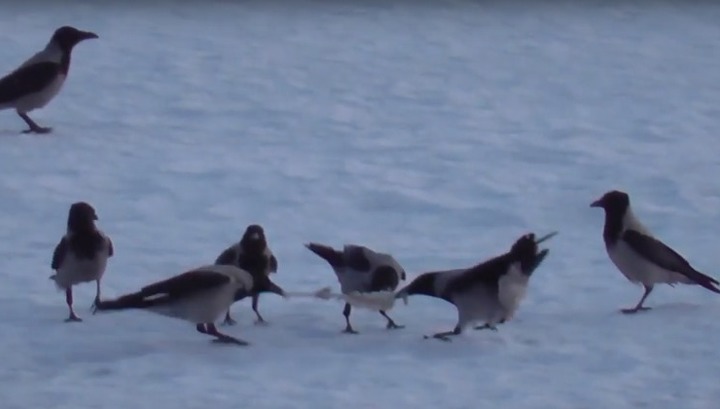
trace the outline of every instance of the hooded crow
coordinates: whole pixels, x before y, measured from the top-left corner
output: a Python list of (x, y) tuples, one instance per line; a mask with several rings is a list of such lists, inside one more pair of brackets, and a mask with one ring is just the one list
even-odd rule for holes
[(621, 273), (631, 282), (644, 286), (644, 293), (635, 307), (620, 310), (627, 315), (651, 309), (642, 305), (653, 289), (655, 284), (668, 284), (672, 286), (677, 283), (699, 285), (716, 293), (720, 293), (717, 280), (696, 270), (683, 256), (653, 236), (651, 232), (637, 219), (632, 210), (628, 193), (615, 190), (606, 193), (589, 206), (603, 208), (605, 215), (603, 238), (608, 256)]
[(283, 293), (270, 285), (268, 279), (256, 283), (251, 274), (237, 267), (229, 265), (206, 265), (182, 273), (167, 279), (147, 285), (136, 292), (124, 295), (114, 300), (96, 301), (94, 311), (106, 311), (132, 309), (146, 310), (164, 316), (183, 320), (196, 324), (196, 330), (201, 333), (213, 336), (216, 342), (236, 344), (246, 346), (248, 342), (219, 332), (214, 323), (229, 307), (234, 301), (250, 294), (254, 291), (270, 291)]
[(73, 47), (82, 41), (89, 39), (97, 39), (98, 37), (95, 33), (84, 31), (68, 26), (64, 26), (57, 29), (44, 49), (34, 55), (13, 71), (0, 79), (0, 109), (15, 109), (18, 115), (26, 122), (29, 127), (24, 133), (49, 133), (53, 128), (41, 127), (28, 116), (29, 112), (47, 105), (60, 91), (68, 75)]
[[(245, 270), (257, 278), (261, 276), (267, 276), (272, 273), (277, 273), (278, 263), (276, 258), (268, 246), (264, 230), (260, 225), (252, 224), (247, 227), (240, 241), (225, 249), (216, 259), (215, 264), (222, 265), (233, 265)], [(252, 294), (252, 307), (257, 317), (256, 324), (264, 324), (266, 322), (258, 311), (259, 293)], [(232, 325), (237, 322), (232, 318), (228, 309), (223, 324)]]
[[(309, 243), (305, 246), (314, 253), (329, 263), (336, 275), (341, 286), (341, 293), (346, 294), (361, 292), (395, 291), (401, 280), (406, 280), (406, 272), (391, 255), (373, 251), (365, 246), (349, 244), (345, 245), (342, 251), (333, 248), (322, 244), (314, 243)], [(356, 334), (350, 323), (351, 304), (346, 302), (343, 311), (347, 326), (343, 332)], [(384, 310), (379, 310), (380, 314), (387, 319), (387, 329), (397, 329), (405, 327), (395, 323)]]
[(78, 284), (92, 281), (96, 281), (96, 301), (100, 296), (101, 280), (105, 271), (108, 259), (114, 255), (114, 250), (112, 240), (95, 226), (95, 222), (98, 218), (96, 211), (91, 205), (85, 202), (77, 202), (72, 204), (68, 212), (67, 231), (55, 248), (52, 257), (51, 268), (57, 272), (50, 277), (59, 289), (66, 291), (66, 302), (69, 308), (69, 316), (65, 322), (82, 321), (74, 312), (72, 286)]
[(519, 238), (513, 245), (509, 252), (478, 264), (468, 269), (427, 272), (418, 276), (408, 285), (397, 293), (395, 297), (405, 299), (409, 296), (417, 294), (439, 298), (454, 304), (458, 312), (458, 322), (453, 330), (434, 334), (433, 338), (449, 341), (451, 336), (460, 335), (468, 324), (482, 320), (486, 322), (488, 327), (492, 328), (500, 321), (512, 318), (525, 294), (530, 277), (548, 254), (548, 248), (538, 252), (538, 244), (551, 236), (549, 235), (536, 241), (534, 234), (530, 233)]

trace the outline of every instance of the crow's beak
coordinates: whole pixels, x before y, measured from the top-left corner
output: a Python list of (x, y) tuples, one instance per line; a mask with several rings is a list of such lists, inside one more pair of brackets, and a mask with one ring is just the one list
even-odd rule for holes
[(99, 37), (98, 35), (92, 32), (82, 32), (81, 36), (81, 40), (94, 39), (98, 39)]
[(539, 244), (553, 237), (559, 233), (556, 231), (554, 231), (540, 238), (535, 240), (535, 244)]
[(590, 204), (590, 207), (602, 207), (602, 201), (603, 200), (599, 199)]

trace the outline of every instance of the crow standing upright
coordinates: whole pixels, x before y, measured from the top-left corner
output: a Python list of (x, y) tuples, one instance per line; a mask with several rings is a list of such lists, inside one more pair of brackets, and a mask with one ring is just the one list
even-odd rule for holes
[[(251, 274), (256, 280), (263, 276), (267, 276), (272, 273), (277, 273), (278, 263), (276, 258), (268, 246), (264, 230), (260, 225), (254, 224), (250, 224), (246, 229), (240, 241), (232, 245), (223, 251), (216, 259), (215, 264), (222, 265), (233, 265), (243, 269)], [(257, 317), (256, 324), (262, 324), (267, 323), (258, 311), (259, 293), (256, 292), (252, 294), (252, 307)], [(232, 325), (237, 322), (232, 318), (228, 309), (223, 323), (227, 325)]]
[(114, 255), (113, 243), (109, 237), (96, 227), (95, 222), (98, 218), (96, 211), (91, 205), (85, 202), (77, 202), (72, 204), (68, 212), (67, 231), (55, 248), (52, 255), (51, 268), (57, 272), (50, 277), (59, 289), (65, 290), (67, 304), (69, 308), (69, 316), (66, 321), (83, 321), (74, 313), (72, 286), (85, 282), (96, 281), (96, 301), (100, 296), (101, 281), (106, 268), (108, 259)]
[(72, 50), (79, 43), (85, 40), (98, 38), (97, 34), (86, 31), (82, 31), (70, 26), (64, 26), (57, 29), (44, 49), (38, 52), (13, 71), (0, 79), (0, 109), (15, 109), (18, 115), (25, 121), (29, 128), (23, 133), (49, 133), (53, 128), (39, 126), (27, 114), (36, 109), (43, 108), (59, 93), (69, 73)]
[(657, 284), (666, 284), (673, 285), (677, 283), (699, 285), (715, 293), (720, 293), (717, 280), (696, 270), (683, 256), (656, 238), (652, 234), (635, 216), (630, 205), (629, 194), (615, 190), (606, 193), (600, 198), (592, 203), (591, 207), (604, 208), (605, 216), (603, 239), (608, 256), (619, 271), (631, 282), (644, 286), (644, 292), (640, 300), (634, 307), (620, 310), (627, 315), (651, 309), (642, 305)]

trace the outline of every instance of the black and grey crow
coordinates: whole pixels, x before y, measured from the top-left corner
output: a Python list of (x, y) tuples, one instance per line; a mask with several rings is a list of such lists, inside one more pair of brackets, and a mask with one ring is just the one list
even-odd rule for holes
[(69, 317), (65, 320), (68, 322), (83, 320), (74, 313), (72, 286), (85, 282), (96, 281), (96, 301), (100, 296), (101, 280), (106, 269), (108, 259), (114, 255), (113, 243), (109, 237), (96, 227), (95, 221), (99, 219), (93, 206), (85, 202), (76, 202), (69, 207), (66, 232), (54, 249), (51, 264), (51, 268), (57, 272), (50, 277), (58, 288), (65, 291), (67, 304), (69, 309)]
[[(225, 249), (216, 259), (215, 264), (222, 265), (233, 265), (243, 269), (253, 275), (253, 277), (267, 276), (272, 273), (277, 273), (278, 265), (277, 259), (269, 248), (264, 230), (260, 225), (252, 224), (247, 227), (240, 241)], [(256, 323), (260, 324), (267, 323), (258, 311), (259, 293), (252, 294), (252, 307), (257, 317)], [(233, 325), (237, 322), (232, 318), (228, 309), (223, 324)]]
[(95, 311), (105, 311), (135, 309), (144, 310), (168, 317), (184, 320), (196, 324), (196, 330), (201, 333), (213, 336), (216, 342), (230, 343), (240, 345), (248, 345), (248, 342), (219, 332), (214, 323), (229, 307), (237, 299), (248, 295), (253, 291), (270, 291), (283, 295), (282, 291), (272, 286), (267, 279), (256, 283), (251, 274), (237, 267), (229, 265), (205, 265), (182, 273), (167, 279), (150, 284), (133, 293), (127, 294), (113, 300), (95, 301)]
[(469, 324), (483, 320), (489, 328), (494, 328), (496, 323), (512, 318), (525, 295), (530, 277), (548, 254), (548, 248), (538, 252), (538, 244), (551, 236), (549, 235), (536, 241), (534, 234), (530, 233), (519, 238), (513, 245), (509, 252), (485, 261), (467, 269), (428, 272), (419, 275), (409, 284), (397, 293), (395, 297), (405, 299), (409, 296), (418, 294), (439, 298), (452, 303), (457, 308), (458, 322), (453, 330), (434, 334), (433, 338), (448, 340), (450, 336), (459, 335)]
[(652, 234), (635, 216), (630, 205), (629, 195), (621, 191), (614, 190), (606, 193), (600, 198), (592, 203), (591, 207), (603, 208), (606, 216), (603, 231), (603, 239), (608, 256), (621, 273), (631, 282), (644, 286), (644, 292), (639, 302), (633, 307), (620, 310), (624, 313), (629, 314), (651, 309), (642, 305), (657, 283), (673, 285), (679, 283), (701, 286), (716, 293), (720, 293), (717, 280), (696, 270), (683, 256), (656, 238)]
[[(342, 251), (334, 249), (326, 245), (315, 243), (307, 243), (306, 247), (329, 263), (336, 275), (341, 286), (341, 292), (346, 295), (355, 292), (367, 292), (394, 291), (402, 280), (406, 279), (406, 272), (401, 266), (391, 255), (374, 251), (364, 246), (351, 244), (345, 245)], [(346, 303), (343, 312), (346, 322), (345, 333), (358, 333), (351, 326), (349, 318), (351, 311), (351, 305)], [(398, 325), (389, 317), (385, 311), (381, 310), (378, 312), (387, 319), (387, 329), (397, 329), (405, 327)]]
[(0, 109), (15, 109), (18, 115), (26, 122), (29, 127), (24, 133), (49, 133), (53, 128), (39, 126), (27, 114), (32, 111), (44, 107), (58, 94), (64, 84), (69, 72), (72, 50), (81, 41), (98, 38), (97, 34), (86, 31), (82, 31), (70, 26), (64, 26), (57, 29), (44, 49), (34, 55), (9, 74), (0, 79)]

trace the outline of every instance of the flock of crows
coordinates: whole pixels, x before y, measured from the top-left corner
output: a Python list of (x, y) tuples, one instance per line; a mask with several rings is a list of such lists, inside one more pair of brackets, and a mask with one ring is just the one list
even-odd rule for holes
[[(270, 280), (271, 274), (277, 272), (278, 262), (268, 244), (263, 228), (256, 224), (248, 225), (240, 241), (223, 250), (212, 264), (204, 265), (154, 283), (114, 299), (101, 299), (101, 281), (109, 258), (114, 255), (113, 241), (96, 226), (97, 214), (93, 206), (85, 202), (71, 204), (68, 214), (67, 231), (54, 249), (51, 266), (57, 272), (51, 276), (58, 288), (65, 291), (69, 313), (68, 322), (81, 321), (74, 311), (72, 285), (95, 281), (97, 289), (92, 311), (143, 310), (194, 323), (198, 332), (212, 336), (216, 342), (248, 345), (247, 341), (220, 332), (215, 324), (225, 313), (224, 324), (235, 324), (229, 309), (234, 302), (250, 297), (258, 323), (266, 323), (258, 309), (259, 294), (272, 293), (285, 297), (292, 295)], [(341, 286), (340, 298), (344, 300), (345, 333), (357, 333), (350, 323), (350, 314), (353, 305), (376, 310), (386, 319), (388, 329), (403, 329), (387, 313), (397, 298), (406, 301), (411, 295), (423, 295), (442, 299), (454, 305), (459, 313), (454, 329), (424, 337), (448, 341), (453, 336), (461, 334), (469, 325), (484, 323), (473, 328), (497, 330), (496, 326), (512, 319), (526, 293), (530, 277), (548, 255), (549, 249), (539, 249), (539, 244), (558, 233), (554, 232), (539, 238), (532, 233), (523, 235), (514, 242), (508, 252), (488, 259), (470, 267), (421, 273), (397, 292), (400, 282), (407, 280), (406, 271), (394, 257), (357, 244), (347, 244), (341, 250), (319, 243), (306, 243), (306, 247), (328, 263), (333, 270)], [(628, 280), (644, 287), (644, 294), (634, 307), (620, 310), (627, 315), (648, 309), (644, 303), (656, 284), (686, 284), (699, 285), (720, 294), (717, 280), (696, 270), (678, 253), (654, 237), (634, 216), (627, 193), (614, 190), (606, 193), (590, 205), (604, 209), (605, 215), (603, 238), (609, 258)], [(320, 291), (311, 295), (329, 299), (328, 292)]]
[[(198, 332), (213, 336), (215, 341), (243, 345), (247, 342), (218, 331), (215, 322), (225, 313), (224, 323), (233, 324), (229, 309), (233, 303), (249, 296), (259, 324), (265, 322), (258, 310), (258, 296), (265, 291), (287, 297), (286, 292), (270, 280), (270, 274), (277, 271), (278, 263), (268, 246), (263, 229), (258, 225), (248, 226), (241, 240), (223, 251), (214, 263), (193, 269), (112, 300), (101, 300), (100, 284), (108, 259), (115, 254), (111, 239), (96, 227), (97, 213), (89, 203), (78, 202), (71, 205), (68, 216), (67, 231), (54, 250), (51, 267), (57, 272), (52, 277), (57, 287), (65, 291), (69, 314), (67, 321), (82, 321), (74, 312), (72, 286), (82, 283), (96, 281), (97, 289), (94, 305), (95, 311), (141, 309), (194, 323)], [(459, 320), (453, 330), (430, 336), (444, 341), (462, 333), (468, 325), (481, 321), (485, 324), (474, 328), (496, 329), (496, 325), (512, 319), (526, 291), (530, 276), (546, 257), (549, 249), (539, 250), (538, 245), (556, 233), (541, 238), (529, 233), (517, 239), (508, 252), (467, 268), (427, 272), (419, 275), (401, 290), (395, 292), (401, 281), (407, 280), (405, 271), (392, 256), (358, 245), (345, 245), (341, 251), (319, 243), (308, 243), (306, 247), (330, 264), (341, 285), (341, 298), (346, 301), (343, 313), (346, 323), (345, 332), (356, 333), (349, 321), (352, 305), (375, 309), (387, 320), (387, 329), (403, 328), (386, 314), (395, 299), (405, 299), (413, 294), (441, 298), (456, 306)], [(614, 190), (606, 193), (590, 206), (604, 208), (605, 222), (602, 236), (610, 259), (617, 268), (630, 282), (642, 285), (644, 292), (638, 304), (621, 312), (629, 314), (650, 309), (643, 304), (657, 283), (698, 285), (720, 294), (717, 280), (696, 270), (682, 256), (652, 235), (633, 214), (628, 194)], [(30, 128), (23, 132), (48, 133), (52, 128), (39, 126), (27, 114), (32, 111), (44, 107), (58, 94), (68, 75), (72, 50), (81, 41), (98, 38), (97, 34), (68, 26), (57, 28), (45, 47), (0, 80), (0, 109), (14, 109)], [(328, 298), (331, 294), (320, 291), (313, 296)]]

